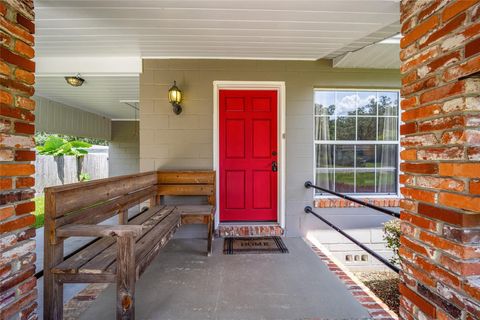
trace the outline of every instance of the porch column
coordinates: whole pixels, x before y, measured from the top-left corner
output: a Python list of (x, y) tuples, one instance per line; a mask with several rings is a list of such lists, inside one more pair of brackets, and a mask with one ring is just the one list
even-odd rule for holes
[(30, 99), (34, 92), (34, 73), (35, 65), (33, 61), (34, 27), (33, 0), (7, 0), (0, 3), (0, 151), (0, 319), (26, 319), (35, 318), (37, 305), (36, 301), (37, 295), (35, 272), (35, 230), (32, 226), (35, 220), (31, 212), (35, 210), (34, 195), (34, 165), (35, 153), (32, 149), (34, 145), (34, 101)]
[(403, 148), (401, 170), (402, 193), (405, 198), (401, 203), (402, 210), (402, 235), (400, 252), (402, 260), (401, 286), (401, 318), (406, 319), (478, 319), (480, 315), (480, 131), (480, 36), (480, 0), (438, 1), (402, 0), (401, 5), (401, 15), (403, 39), (401, 40), (402, 108), (401, 144)]

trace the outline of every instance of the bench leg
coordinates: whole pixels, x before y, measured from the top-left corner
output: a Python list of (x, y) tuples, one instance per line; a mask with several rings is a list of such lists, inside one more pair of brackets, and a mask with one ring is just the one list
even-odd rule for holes
[(51, 235), (51, 220), (46, 213), (45, 227), (44, 248), (44, 306), (43, 315), (45, 320), (54, 320), (63, 319), (63, 283), (59, 281), (57, 276), (51, 272), (51, 269), (59, 263), (63, 261), (64, 250), (63, 245), (63, 240), (57, 238), (55, 244), (52, 243), (52, 239), (47, 235)]
[(57, 280), (55, 275), (50, 273), (47, 275), (45, 272), (44, 279), (44, 320), (52, 320), (63, 319), (63, 283)]
[(135, 317), (135, 310), (134, 306), (135, 302), (135, 282), (136, 278), (135, 269), (135, 254), (134, 249), (135, 241), (133, 237), (118, 237), (117, 240), (118, 253), (117, 272), (117, 293), (116, 320), (133, 320)]
[(207, 248), (207, 255), (210, 256), (211, 256), (212, 252), (213, 232), (214, 226), (214, 219), (212, 215), (210, 215), (207, 227), (208, 229), (208, 236), (207, 243), (208, 241)]

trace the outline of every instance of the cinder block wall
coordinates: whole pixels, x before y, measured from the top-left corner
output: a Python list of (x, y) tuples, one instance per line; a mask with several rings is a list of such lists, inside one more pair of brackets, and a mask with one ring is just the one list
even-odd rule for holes
[(31, 60), (34, 56), (34, 29), (33, 0), (11, 0), (0, 2), (0, 110), (0, 319), (32, 319), (36, 317), (36, 301), (37, 294), (35, 273), (35, 230), (31, 226), (35, 219), (31, 213), (34, 209), (33, 195), (34, 175), (35, 168), (31, 161), (35, 160), (35, 152), (30, 149), (34, 147), (34, 116), (35, 102), (30, 98), (33, 94), (35, 63)]
[(140, 125), (138, 121), (112, 121), (111, 124), (112, 129), (111, 132), (111, 140), (109, 144), (109, 177), (135, 173), (139, 172), (139, 127)]
[[(313, 108), (314, 88), (373, 88), (398, 89), (400, 85), (399, 70), (347, 69), (332, 68), (329, 60), (311, 61), (218, 60), (201, 59), (197, 60), (181, 59), (148, 59), (143, 61), (143, 72), (140, 77), (140, 171), (160, 169), (211, 169), (213, 165), (213, 80), (259, 81), (285, 81), (286, 85), (286, 231), (288, 236), (298, 236), (306, 231), (301, 229), (317, 218), (303, 214), (304, 205), (313, 205), (313, 192), (304, 188), (303, 184), (307, 180), (313, 180)], [(184, 93), (183, 112), (179, 115), (174, 114), (167, 98), (167, 92), (175, 80)]]
[(480, 78), (469, 77), (480, 71), (480, 2), (476, 0), (448, 1), (428, 1), (404, 0), (401, 4), (401, 17), (403, 38), (401, 42), (402, 102), (402, 118), (404, 122), (401, 128), (403, 151), (400, 156), (405, 161), (401, 164), (404, 201), (401, 202), (403, 222), (401, 244), (402, 267), (401, 302), (401, 317), (405, 319), (480, 319), (480, 313), (480, 118)]

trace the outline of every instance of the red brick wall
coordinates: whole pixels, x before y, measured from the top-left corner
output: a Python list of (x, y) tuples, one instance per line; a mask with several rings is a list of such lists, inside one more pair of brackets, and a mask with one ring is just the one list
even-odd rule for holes
[[(353, 208), (364, 207), (357, 203), (350, 201), (342, 199), (336, 198), (319, 198), (314, 200), (314, 204), (315, 208)], [(355, 197), (358, 199), (371, 204), (381, 207), (399, 207), (400, 199), (396, 198), (361, 198)]]
[(36, 317), (36, 302), (37, 294), (35, 274), (35, 230), (31, 226), (35, 219), (31, 213), (35, 205), (32, 199), (35, 193), (31, 188), (34, 184), (34, 166), (31, 162), (35, 158), (33, 134), (34, 130), (34, 114), (35, 102), (29, 98), (34, 92), (34, 73), (35, 65), (32, 59), (34, 55), (33, 45), (34, 35), (33, 0), (9, 0), (0, 2), (0, 91), (0, 283), (0, 319), (32, 319)]
[(467, 77), (480, 71), (480, 0), (434, 1), (403, 0), (401, 4), (401, 15), (403, 39), (401, 40), (402, 108), (401, 144), (404, 149), (401, 153), (402, 191), (405, 199), (401, 201), (403, 234), (400, 252), (402, 258), (401, 317), (405, 319), (480, 319), (480, 126), (480, 78)]

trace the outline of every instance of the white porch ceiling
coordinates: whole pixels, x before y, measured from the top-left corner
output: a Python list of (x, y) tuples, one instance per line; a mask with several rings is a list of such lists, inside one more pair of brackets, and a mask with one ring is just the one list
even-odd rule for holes
[(324, 0), (302, 1), (295, 0), (197, 1), (165, 1), (49, 0), (36, 0), (35, 4), (36, 16), (36, 56), (128, 56), (151, 57), (289, 59), (302, 59), (315, 60), (327, 57), (340, 50), (347, 51), (355, 50), (392, 35), (389, 31), (377, 32), (385, 27), (396, 23), (399, 19), (399, 0), (369, 0), (362, 1)]
[[(135, 119), (135, 110), (124, 103), (119, 100), (139, 100), (139, 80), (138, 76), (85, 76), (86, 82), (80, 87), (73, 87), (67, 84), (64, 78), (59, 76), (40, 76), (36, 78), (35, 90), (37, 95), (77, 108), (104, 116), (111, 119)], [(137, 114), (136, 118), (140, 117)]]
[[(138, 75), (141, 71), (141, 58), (205, 58), (315, 60), (323, 58), (331, 59), (382, 40), (399, 32), (399, 0), (246, 0), (242, 1), (222, 0), (137, 0), (35, 0), (37, 81), (36, 88), (38, 95), (115, 119), (134, 119), (134, 111), (118, 100), (137, 100), (139, 93)], [(62, 76), (76, 74), (79, 71), (87, 80), (84, 86), (78, 88), (68, 87)]]

